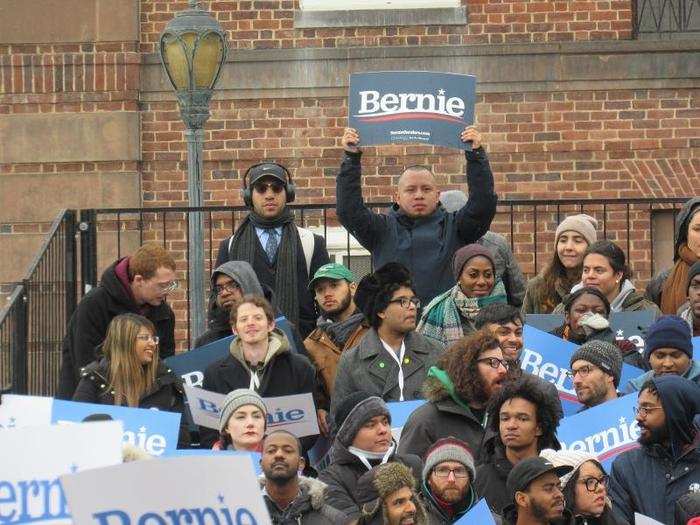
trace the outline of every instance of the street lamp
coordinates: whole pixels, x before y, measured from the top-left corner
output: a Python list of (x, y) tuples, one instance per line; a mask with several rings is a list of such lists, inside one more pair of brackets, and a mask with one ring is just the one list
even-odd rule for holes
[[(210, 14), (199, 7), (197, 0), (189, 0), (188, 9), (180, 12), (169, 22), (160, 37), (159, 52), (166, 74), (174, 89), (179, 103), (182, 120), (185, 124), (188, 156), (188, 207), (203, 207), (202, 161), (203, 128), (210, 115), (209, 103), (227, 53), (226, 34), (218, 23)], [(190, 212), (188, 216), (189, 258), (188, 277), (190, 301), (190, 342), (193, 346), (195, 339), (204, 332), (206, 307), (204, 299), (205, 278), (204, 267), (204, 249), (203, 220), (201, 212)]]

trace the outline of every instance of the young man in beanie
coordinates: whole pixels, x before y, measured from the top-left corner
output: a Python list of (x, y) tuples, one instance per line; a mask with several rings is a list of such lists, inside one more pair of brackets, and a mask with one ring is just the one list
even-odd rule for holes
[(362, 514), (357, 525), (427, 525), (429, 521), (424, 508), (416, 491), (416, 481), (411, 470), (407, 467), (399, 463), (389, 463), (378, 467), (367, 473), (363, 479), (363, 483), (372, 485), (362, 491), (375, 497), (369, 502), (363, 505)]
[(479, 498), (474, 488), (475, 472), (474, 459), (472, 453), (467, 444), (453, 437), (439, 439), (425, 454), (421, 488), (426, 507), (431, 523), (438, 523), (447, 524), (456, 522), (478, 502)]
[(693, 263), (689, 270), (688, 277), (687, 294), (688, 302), (687, 306), (681, 308), (678, 315), (686, 321), (691, 329), (693, 337), (700, 336), (700, 261)]
[(359, 478), (377, 465), (393, 462), (399, 462), (409, 465), (413, 470), (417, 478), (421, 474), (421, 458), (410, 455), (400, 456), (396, 454), (396, 445), (391, 433), (391, 418), (387, 405), (382, 399), (367, 392), (360, 391), (351, 394), (338, 402), (334, 412), (334, 420), (336, 432), (331, 451), (332, 463), (319, 475), (319, 479), (328, 485), (327, 502), (351, 518), (357, 518), (360, 513), (360, 503), (357, 490)]
[(693, 348), (690, 329), (687, 323), (680, 317), (673, 315), (663, 315), (648, 328), (645, 338), (644, 356), (649, 365), (651, 370), (640, 376), (629, 381), (626, 388), (627, 393), (637, 391), (651, 378), (669, 374), (678, 375), (696, 383), (700, 385), (700, 361), (693, 359)]
[(334, 387), (337, 367), (341, 355), (344, 351), (357, 345), (369, 328), (364, 321), (364, 314), (356, 308), (353, 298), (356, 288), (355, 277), (346, 266), (336, 263), (330, 263), (321, 267), (315, 274), (309, 285), (314, 294), (316, 302), (321, 312), (316, 328), (304, 341), (306, 351), (315, 367), (320, 380), (317, 402), (319, 425), (323, 434), (327, 436), (329, 428), (327, 417)]
[(560, 420), (558, 405), (533, 376), (526, 376), (514, 382), (509, 382), (492, 400), (489, 407), (488, 429), (489, 433), (482, 448), (482, 461), (477, 469), (475, 487), (479, 496), (485, 498), (493, 512), (502, 513), (504, 507), (510, 503), (506, 487), (506, 480), (513, 467), (524, 459), (537, 456), (541, 450), (548, 448), (558, 450), (560, 445), (556, 437), (556, 429)]
[(217, 267), (228, 261), (247, 261), (253, 268), (261, 283), (274, 291), (274, 304), (305, 337), (314, 329), (316, 316), (312, 296), (308, 289), (308, 282), (317, 269), (330, 261), (323, 237), (295, 225), (293, 213), (287, 205), (294, 200), (295, 190), (289, 171), (282, 165), (272, 162), (263, 162), (250, 167), (243, 177), (242, 199), (250, 211), (240, 224), (233, 236), (223, 240), (220, 244), (216, 262)]
[(354, 129), (346, 128), (341, 141), (345, 152), (337, 181), (337, 214), (341, 223), (372, 255), (373, 266), (377, 268), (389, 262), (399, 262), (407, 267), (416, 280), (416, 294), (424, 304), (454, 285), (450, 271), (453, 254), (460, 247), (474, 242), (486, 233), (495, 214), (497, 197), (494, 191), (494, 182), (486, 153), (481, 143), (481, 134), (472, 126), (461, 132), (461, 141), (472, 141), (472, 149), (466, 152), (469, 201), (456, 212), (445, 212), (439, 201), (440, 192), (433, 173), (428, 166), (409, 166), (400, 176), (395, 196), (395, 203), (386, 214), (379, 214), (369, 209), (363, 202), (361, 183), (361, 152), (358, 147), (361, 138)]
[(357, 346), (342, 353), (339, 361), (332, 400), (332, 407), (341, 399), (353, 392), (361, 390), (367, 391), (388, 401), (398, 401), (411, 400), (422, 397), (421, 387), (428, 370), (442, 352), (439, 347), (415, 331), (420, 300), (416, 296), (408, 269), (397, 263), (389, 263), (361, 279), (355, 294), (355, 303), (364, 314), (371, 327)]
[(614, 511), (621, 517), (632, 523), (637, 512), (665, 524), (673, 524), (675, 501), (700, 486), (700, 438), (694, 420), (700, 412), (700, 386), (677, 375), (667, 375), (650, 378), (640, 389), (636, 410), (636, 421), (639, 427), (638, 441), (641, 447), (621, 453), (614, 459), (610, 474), (610, 494)]
[(260, 462), (264, 477), (261, 481), (264, 500), (273, 524), (322, 525), (341, 525), (347, 522), (347, 517), (327, 503), (325, 494), (326, 488), (324, 483), (316, 479), (299, 475), (304, 468), (305, 463), (298, 438), (285, 430), (276, 430), (267, 435), (263, 442)]
[(550, 462), (544, 458), (537, 456), (522, 460), (511, 471), (507, 479), (507, 492), (510, 503), (504, 510), (503, 521), (508, 525), (567, 525), (575, 523), (569, 511), (565, 509), (565, 503), (559, 478), (572, 470), (571, 466), (562, 466), (556, 467)]
[(570, 373), (578, 401), (583, 405), (581, 411), (618, 398), (617, 388), (620, 381), (623, 359), (619, 348), (609, 342), (596, 340), (592, 340), (583, 344), (575, 351), (570, 360)]

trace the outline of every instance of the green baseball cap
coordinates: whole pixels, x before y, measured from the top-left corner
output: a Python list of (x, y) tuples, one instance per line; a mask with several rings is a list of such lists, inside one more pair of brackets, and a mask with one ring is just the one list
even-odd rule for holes
[(308, 286), (309, 290), (313, 290), (313, 287), (316, 282), (321, 279), (328, 279), (339, 280), (343, 279), (349, 282), (354, 282), (355, 278), (354, 274), (349, 269), (343, 265), (338, 263), (329, 263), (320, 267), (315, 273)]

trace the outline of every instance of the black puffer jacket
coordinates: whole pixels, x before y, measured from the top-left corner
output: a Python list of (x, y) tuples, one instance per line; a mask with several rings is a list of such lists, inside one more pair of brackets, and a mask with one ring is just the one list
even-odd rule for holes
[(98, 358), (97, 349), (106, 336), (107, 328), (112, 319), (120, 314), (131, 313), (142, 315), (150, 320), (155, 326), (159, 339), (159, 352), (161, 359), (173, 355), (175, 350), (174, 333), (175, 317), (171, 308), (165, 302), (158, 306), (137, 305), (116, 274), (116, 267), (125, 259), (119, 259), (102, 273), (100, 284), (85, 295), (70, 319), (62, 347), (62, 361), (59, 387), (56, 397), (60, 399), (71, 399), (80, 379), (80, 369)]
[[(138, 408), (154, 409), (177, 413), (181, 415), (178, 443), (179, 449), (188, 446), (190, 441), (188, 428), (184, 414), (184, 392), (181, 380), (161, 361), (158, 365), (157, 376), (152, 388), (141, 396)], [(109, 362), (105, 357), (89, 364), (81, 370), (81, 379), (73, 397), (73, 401), (110, 405), (115, 405), (114, 391), (109, 387)]]
[[(327, 486), (319, 480), (302, 476), (299, 480), (300, 493), (297, 497), (286, 509), (282, 510), (265, 493), (263, 497), (273, 525), (341, 525), (348, 521), (346, 515), (329, 505), (326, 499)], [(259, 481), (264, 488), (264, 477)]]

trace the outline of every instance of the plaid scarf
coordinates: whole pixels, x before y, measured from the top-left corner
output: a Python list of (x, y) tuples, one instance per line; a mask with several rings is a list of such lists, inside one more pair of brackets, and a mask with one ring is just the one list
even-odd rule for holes
[(507, 303), (506, 291), (502, 281), (498, 280), (490, 295), (483, 297), (466, 297), (458, 285), (436, 297), (429, 303), (422, 315), (416, 331), (446, 348), (448, 348), (465, 335), (462, 325), (462, 318), (472, 321), (476, 316), (481, 308), (490, 304), (501, 303)]

